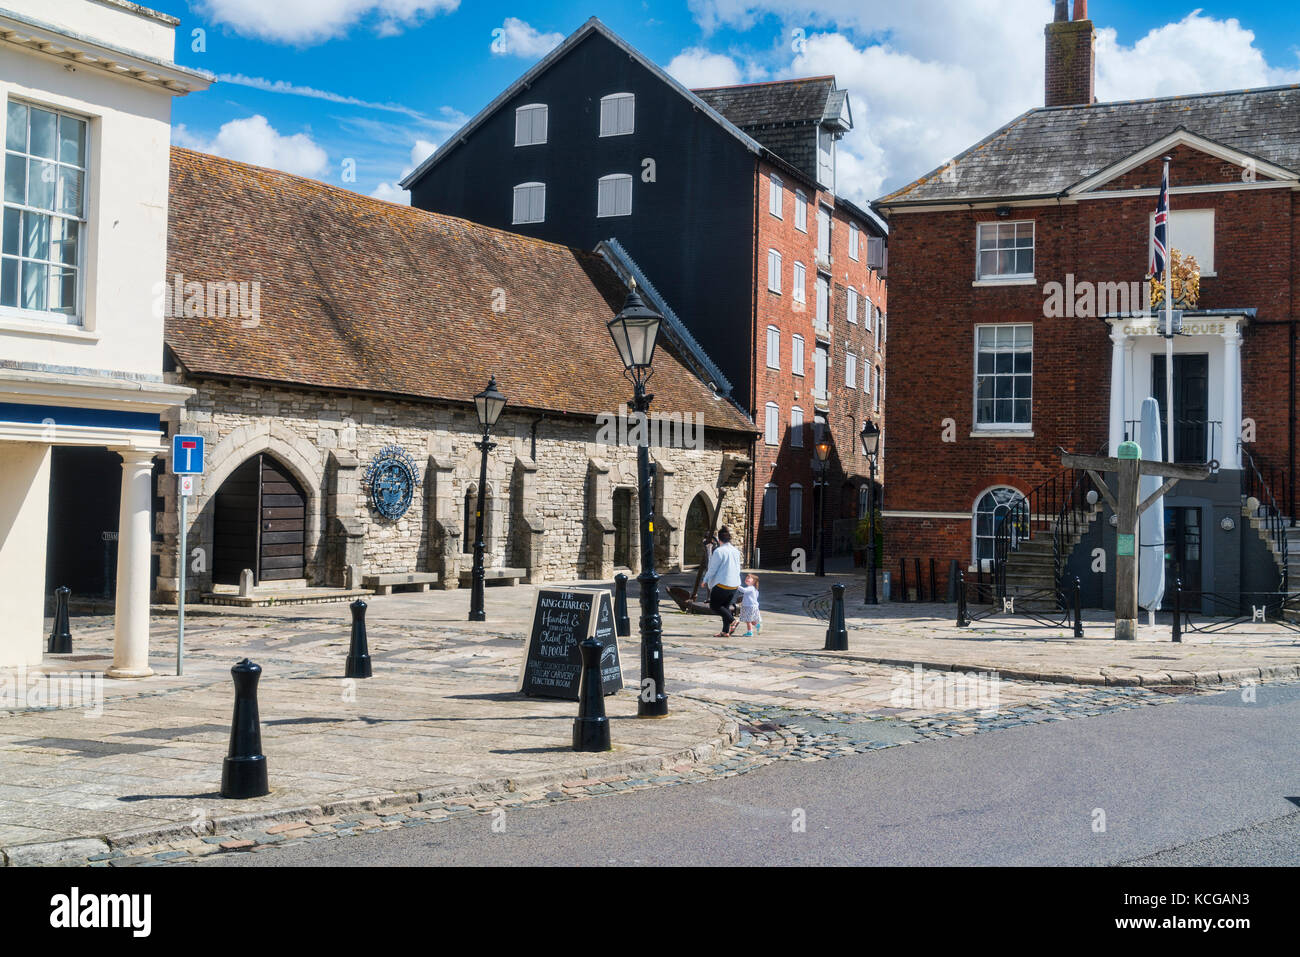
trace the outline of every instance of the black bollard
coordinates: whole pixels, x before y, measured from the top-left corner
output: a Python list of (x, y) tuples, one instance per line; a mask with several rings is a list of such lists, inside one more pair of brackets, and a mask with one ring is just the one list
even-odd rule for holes
[(573, 724), (572, 741), (574, 750), (580, 752), (602, 752), (612, 750), (609, 722), (605, 712), (600, 662), (603, 646), (593, 638), (588, 638), (580, 644), (582, 659), (582, 671), (579, 694), (579, 713)]
[(260, 723), (257, 698), (257, 688), (262, 669), (246, 657), (231, 668), (235, 686), (235, 701), (228, 757), (224, 759), (222, 772), (221, 797), (241, 799), (263, 796), (269, 793), (266, 759), (261, 752)]
[(967, 627), (970, 623), (967, 613), (966, 598), (966, 585), (964, 573), (958, 569), (957, 576), (957, 592), (956, 596), (957, 606), (957, 614), (956, 627)]
[(55, 590), (56, 602), (52, 631), (49, 639), (47, 651), (51, 654), (70, 654), (72, 650), (72, 642), (70, 632), (69, 609), (69, 601), (70, 589), (66, 586), (61, 586)]
[(616, 626), (616, 634), (620, 637), (629, 637), (631, 633), (626, 590), (628, 578), (626, 574), (620, 573), (615, 578), (615, 590), (614, 611)]
[(1173, 599), (1173, 606), (1172, 641), (1176, 643), (1181, 643), (1181, 596), (1182, 588), (1181, 577), (1175, 580)]
[(1085, 637), (1084, 636), (1081, 614), (1081, 582), (1078, 576), (1075, 575), (1073, 585), (1073, 604), (1074, 626), (1074, 637), (1079, 638)]
[(365, 618), (367, 603), (359, 598), (350, 605), (352, 615), (351, 644), (345, 667), (345, 678), (368, 678), (372, 676), (372, 667), (368, 647)]
[(947, 602), (953, 603), (958, 601), (958, 580), (961, 573), (960, 561), (956, 559), (951, 559), (949, 565), (947, 585)]
[(848, 642), (845, 617), (844, 602), (845, 584), (835, 584), (832, 588), (833, 595), (831, 612), (827, 629), (824, 650), (848, 650)]

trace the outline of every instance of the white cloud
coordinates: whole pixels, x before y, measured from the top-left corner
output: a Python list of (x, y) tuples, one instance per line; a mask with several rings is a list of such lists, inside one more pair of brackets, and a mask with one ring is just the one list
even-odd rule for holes
[(262, 0), (201, 0), (198, 11), (218, 23), (228, 25), (240, 34), (275, 42), (302, 44), (317, 42), (343, 35), (354, 23), (367, 18), (373, 20), (376, 31), (382, 35), (392, 35), (428, 16), (456, 10), (461, 0), (277, 0), (273, 3)]
[(1256, 46), (1254, 31), (1243, 28), (1237, 19), (1217, 20), (1196, 10), (1180, 21), (1154, 29), (1129, 48), (1118, 43), (1116, 30), (1106, 27), (1098, 28), (1098, 57), (1097, 96), (1102, 101), (1143, 98), (1300, 83), (1300, 69), (1272, 68)]
[(491, 51), (494, 55), (530, 58), (541, 58), (565, 39), (562, 33), (542, 33), (523, 20), (507, 16), (502, 26), (492, 31)]
[(369, 194), (374, 198), (402, 205), (409, 205), (410, 193), (394, 183), (382, 182)]
[[(857, 0), (690, 0), (690, 9), (706, 33), (724, 27), (745, 31), (774, 20), (780, 22), (779, 44), (768, 49), (768, 69), (776, 78), (832, 74), (851, 93), (855, 128), (839, 145), (840, 189), (853, 200), (866, 201), (905, 184), (939, 166), (1027, 110), (1043, 104), (1044, 27), (1054, 15), (1052, 0), (913, 0), (869, 5)], [(1270, 66), (1254, 42), (1256, 37), (1235, 19), (1217, 20), (1197, 10), (1182, 20), (1154, 30), (1131, 47), (1119, 46), (1115, 30), (1098, 22), (1098, 98), (1109, 100), (1300, 82), (1300, 70)], [(673, 60), (684, 68), (708, 63), (716, 75), (729, 76), (706, 48), (692, 48)]]
[(192, 133), (182, 124), (173, 128), (173, 140), (178, 145), (253, 164), (278, 169), (292, 174), (309, 177), (317, 177), (328, 167), (328, 154), (307, 133), (297, 133), (286, 136), (275, 130), (263, 115), (255, 115), (247, 118), (229, 121), (221, 126), (216, 136), (209, 140)]
[(743, 82), (741, 68), (730, 56), (712, 53), (703, 48), (693, 47), (684, 50), (671, 60), (666, 68), (667, 72), (687, 87), (693, 89), (733, 85)]
[[(428, 140), (421, 139), (417, 139), (411, 149), (410, 157), (412, 170), (416, 167), (438, 149), (438, 144)], [(411, 171), (409, 170), (402, 174), (402, 179)]]

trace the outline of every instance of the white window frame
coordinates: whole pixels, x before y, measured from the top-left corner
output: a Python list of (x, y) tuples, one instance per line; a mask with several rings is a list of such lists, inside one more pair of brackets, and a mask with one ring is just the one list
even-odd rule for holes
[(806, 268), (803, 263), (796, 261), (793, 265), (792, 288), (792, 300), (801, 303), (806, 303)]
[[(632, 215), (632, 206), (633, 179), (630, 174), (608, 174), (598, 179), (597, 218), (609, 218)], [(619, 205), (620, 191), (626, 199), (625, 209)]]
[(865, 303), (864, 316), (864, 328), (870, 332), (873, 327), (873, 318), (874, 304), (869, 297), (864, 296)]
[(781, 253), (777, 250), (773, 249), (769, 249), (768, 262), (768, 290), (779, 295), (781, 292), (781, 282), (782, 260)]
[(850, 223), (849, 230), (849, 257), (854, 261), (860, 261), (860, 229), (856, 223)]
[(846, 353), (845, 378), (846, 388), (857, 389), (857, 355), (851, 351)]
[[(548, 142), (549, 122), (548, 106), (544, 104), (527, 104), (517, 107), (515, 113), (515, 147), (520, 147), (536, 145), (544, 145)], [(521, 140), (521, 119), (527, 118), (529, 135), (533, 137), (537, 136), (537, 124), (539, 113), (541, 125), (540, 139), (534, 138)]]
[(804, 427), (804, 416), (802, 408), (798, 406), (792, 406), (790, 414), (790, 433), (791, 439), (790, 443), (792, 448), (802, 448), (804, 445), (803, 435)]
[[(974, 430), (988, 432), (1032, 432), (1033, 408), (1033, 323), (998, 323), (993, 324), (977, 324), (974, 328), (973, 344), (974, 354), (972, 392)], [(1027, 399), (1030, 408), (1027, 421), (1019, 422), (1011, 421), (1004, 421), (997, 418), (998, 400), (994, 399), (994, 418), (986, 422), (980, 422), (980, 343), (982, 330), (1011, 330), (1014, 338), (1016, 330), (1027, 329), (1029, 333), (1029, 395)], [(1001, 352), (992, 349), (994, 372), (984, 374), (992, 377), (995, 396), (997, 379), (1009, 377), (1014, 381), (1025, 373), (996, 371), (997, 357)], [(1014, 357), (1017, 351), (1013, 342), (1011, 352)], [(1004, 401), (1018, 401), (1013, 393), (1013, 399)]]
[(873, 362), (864, 362), (863, 389), (865, 395), (872, 396), (872, 380), (875, 366)]
[(780, 442), (779, 425), (780, 414), (778, 405), (772, 401), (765, 404), (765, 417), (764, 440), (767, 446), (779, 446)]
[(814, 380), (813, 393), (814, 397), (826, 400), (828, 393), (828, 385), (830, 358), (828, 350), (819, 345), (815, 348), (814, 363)]
[(767, 349), (766, 364), (769, 369), (780, 369), (780, 331), (778, 327), (770, 325), (767, 328)]
[(873, 411), (879, 411), (881, 402), (881, 394), (882, 386), (881, 371), (879, 366), (875, 364), (873, 373), (875, 380), (875, 387), (873, 397)]
[[(93, 125), (90, 117), (43, 103), (15, 96), (3, 99), (4, 113), (0, 116), (5, 132), (4, 156), (23, 156), (28, 189), (21, 203), (3, 200), (4, 166), (0, 164), (0, 219), (4, 210), (11, 209), (19, 213), (21, 218), (31, 215), (50, 217), (52, 227), (57, 219), (77, 224), (76, 262), (70, 264), (28, 257), (24, 251), (24, 232), (20, 226), (18, 254), (5, 254), (5, 260), (17, 261), (17, 298), (14, 306), (0, 306), (0, 316), (59, 325), (82, 327), (85, 321), (86, 280), (89, 234), (91, 169), (90, 158), (95, 155), (92, 139)], [(72, 270), (74, 275), (73, 307), (70, 311), (26, 308), (22, 306), (23, 262), (46, 263), (46, 304), (49, 300), (50, 270), (55, 267)], [(30, 153), (30, 125), (32, 108), (55, 114), (56, 159), (37, 157)], [(54, 210), (28, 205), (33, 162), (47, 164), (55, 169), (54, 190)], [(81, 207), (78, 214), (58, 211), (60, 179), (57, 172), (63, 168), (81, 172)], [(61, 149), (59, 122), (63, 117), (82, 124), (82, 165), (63, 161), (59, 156)], [(11, 103), (27, 108), (27, 135), (22, 153), (8, 149), (8, 110)]]
[[(1022, 282), (1034, 279), (1036, 264), (1036, 220), (1015, 220), (1007, 221), (997, 220), (977, 224), (976, 251), (976, 272), (977, 280), (984, 283), (1009, 282)], [(1001, 253), (1010, 252), (1018, 267), (1020, 249), (1029, 249), (1030, 269), (1027, 273), (1015, 267), (1011, 272), (1002, 272), (1000, 267), (988, 272), (984, 271), (984, 256), (991, 253), (1000, 265)], [(984, 246), (986, 231), (992, 230), (996, 234), (1008, 229), (1012, 229), (1011, 246), (1004, 245), (1005, 237), (994, 235), (994, 245), (987, 250)], [(1029, 230), (1029, 246), (1019, 246), (1021, 228), (1027, 226)]]
[(819, 273), (816, 280), (816, 312), (815, 323), (818, 328), (825, 329), (829, 327), (830, 302), (830, 291), (831, 285), (828, 278)]
[(846, 314), (848, 322), (853, 324), (857, 324), (858, 301), (859, 297), (858, 291), (855, 287), (849, 286), (846, 291)]
[[(512, 224), (525, 224), (545, 222), (546, 183), (537, 182), (529, 182), (516, 185), (513, 190)], [(519, 218), (519, 197), (522, 190), (534, 191), (540, 188), (541, 202), (541, 215), (537, 218)], [(528, 203), (529, 209), (528, 215), (531, 215), (533, 203), (532, 197), (535, 193), (530, 192)]]
[[(630, 135), (635, 132), (635, 94), (628, 92), (608, 94), (601, 98), (600, 117), (600, 130), (599, 134), (600, 138), (623, 135)], [(626, 119), (628, 128), (623, 129), (621, 121), (624, 117), (623, 103), (629, 103)], [(612, 121), (606, 121), (612, 116)]]
[(762, 522), (764, 528), (773, 528), (778, 526), (777, 512), (778, 506), (778, 487), (774, 484), (770, 483), (765, 486), (762, 510)]
[(874, 347), (877, 354), (880, 350), (881, 344), (881, 338), (883, 322), (883, 313), (878, 313), (876, 322), (874, 325)]
[(804, 353), (805, 345), (805, 339), (800, 335), (792, 335), (792, 374), (803, 377), (805, 374), (805, 357)]
[(795, 483), (790, 486), (789, 521), (789, 535), (802, 535), (803, 501), (803, 488), (801, 484)]
[(808, 203), (806, 195), (801, 190), (795, 189), (795, 228), (800, 231), (807, 233), (807, 209)]
[(769, 213), (776, 218), (783, 219), (783, 200), (784, 190), (782, 180), (775, 174), (769, 174)]
[[(834, 192), (835, 188), (836, 162), (836, 142), (834, 134), (824, 127), (818, 126), (817, 134), (818, 181)], [(823, 142), (828, 145), (823, 148)]]
[(817, 220), (818, 229), (817, 238), (817, 256), (819, 261), (831, 262), (832, 225), (833, 214), (823, 205), (818, 203)]
[[(1202, 277), (1213, 277), (1217, 275), (1215, 262), (1216, 256), (1215, 240), (1216, 218), (1214, 208), (1180, 209), (1175, 208), (1170, 215), (1168, 234), (1174, 248), (1181, 253), (1195, 256)], [(1148, 262), (1150, 262), (1154, 248), (1154, 213), (1150, 213), (1149, 220)], [(1185, 238), (1189, 230), (1195, 230), (1193, 248), (1187, 244)], [(1208, 233), (1208, 257), (1204, 252)]]
[[(1005, 485), (994, 485), (983, 490), (976, 497), (971, 510), (971, 545), (972, 565), (976, 567), (981, 560), (979, 552), (980, 539), (996, 541), (996, 524), (997, 508), (1001, 505), (1010, 505), (1024, 498), (1023, 494), (1013, 486)], [(995, 499), (1002, 499), (1002, 501), (995, 501), (993, 510), (988, 513), (994, 517), (991, 523), (992, 535), (980, 535), (978, 521), (981, 502), (990, 495), (1002, 490), (1009, 491), (1012, 495), (1000, 496), (995, 495)], [(991, 556), (983, 561), (993, 561)], [(1009, 516), (1009, 511), (1002, 514)]]

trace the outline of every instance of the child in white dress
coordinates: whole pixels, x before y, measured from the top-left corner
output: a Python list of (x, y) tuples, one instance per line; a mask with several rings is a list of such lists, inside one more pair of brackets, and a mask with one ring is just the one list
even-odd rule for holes
[(761, 615), (759, 604), (758, 580), (755, 575), (750, 574), (745, 577), (743, 585), (737, 589), (737, 597), (741, 603), (739, 615), (732, 628), (733, 634), (737, 623), (742, 622), (746, 624), (747, 630), (743, 637), (750, 637), (761, 631)]

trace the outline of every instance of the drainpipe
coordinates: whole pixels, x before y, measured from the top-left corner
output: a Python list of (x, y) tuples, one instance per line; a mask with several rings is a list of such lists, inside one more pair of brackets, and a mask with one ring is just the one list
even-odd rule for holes
[(535, 465), (537, 459), (537, 432), (538, 426), (548, 417), (545, 415), (541, 415), (532, 422), (530, 427), (531, 439), (530, 456)]

